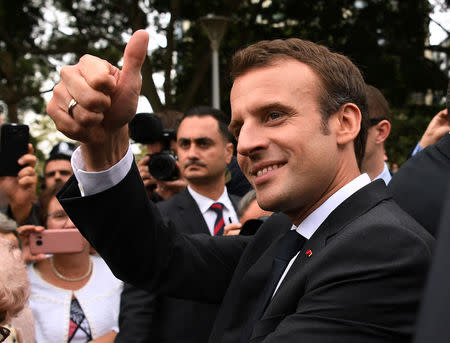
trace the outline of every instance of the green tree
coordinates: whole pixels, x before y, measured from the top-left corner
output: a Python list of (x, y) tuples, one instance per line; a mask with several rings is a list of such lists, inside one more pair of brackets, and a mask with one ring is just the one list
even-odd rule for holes
[[(67, 0), (0, 0), (0, 40), (1, 72), (0, 96), (10, 107), (10, 121), (29, 108), (39, 113), (45, 112), (42, 92), (46, 90), (44, 79), (58, 79), (53, 61), (63, 61), (64, 65), (74, 62), (84, 53), (94, 54), (115, 64), (119, 63), (127, 37), (135, 30), (152, 28), (166, 39), (165, 44), (156, 44), (144, 63), (142, 94), (148, 98), (154, 111), (170, 108), (183, 111), (195, 104), (211, 103), (211, 54), (208, 39), (199, 22), (199, 18), (211, 13), (228, 17), (232, 20), (220, 47), (221, 107), (228, 113), (231, 81), (228, 75), (231, 57), (237, 49), (263, 39), (298, 37), (324, 44), (333, 50), (348, 55), (361, 69), (367, 82), (381, 89), (394, 109), (407, 122), (417, 116), (432, 115), (429, 108), (411, 109), (410, 94), (430, 90), (439, 96), (447, 87), (447, 78), (434, 63), (424, 58), (431, 7), (427, 0), (398, 1), (360, 0), (319, 0), (313, 1), (275, 0), (139, 0), (71, 1)], [(165, 82), (159, 94), (152, 76), (156, 73), (163, 74)], [(410, 147), (403, 146), (397, 147), (398, 140), (393, 140), (396, 151), (404, 152)], [(440, 6), (444, 8), (449, 5), (449, 0), (441, 0)], [(433, 47), (450, 53), (446, 47)], [(20, 14), (20, 21), (15, 17), (12, 13)], [(151, 41), (155, 43), (155, 36), (151, 35)]]
[(39, 10), (39, 6), (29, 1), (23, 0), (12, 1), (0, 0), (0, 75), (1, 79), (0, 86), (0, 98), (8, 105), (10, 121), (18, 121), (18, 110), (31, 109), (37, 112), (41, 110), (43, 103), (41, 86), (49, 75), (50, 67), (47, 57), (42, 55), (36, 45), (34, 40), (38, 35), (44, 33), (39, 28), (39, 22), (43, 20), (42, 14)]

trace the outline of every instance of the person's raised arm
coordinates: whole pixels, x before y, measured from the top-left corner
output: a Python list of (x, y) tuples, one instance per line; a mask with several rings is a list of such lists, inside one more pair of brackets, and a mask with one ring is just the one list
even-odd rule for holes
[(19, 158), (18, 162), (23, 168), (19, 171), (17, 176), (10, 176), (0, 177), (0, 188), (7, 197), (9, 204), (8, 215), (12, 217), (19, 225), (26, 223), (27, 224), (37, 224), (37, 218), (34, 209), (36, 197), (36, 190), (37, 178), (35, 168), (37, 161), (32, 145), (28, 143), (28, 153)]
[(442, 138), (446, 134), (450, 131), (450, 123), (448, 119), (448, 110), (444, 109), (437, 113), (432, 119), (427, 127), (427, 128), (420, 140), (419, 143), (422, 149), (430, 145), (434, 144)]
[[(57, 129), (70, 138), (80, 141), (85, 171), (100, 171), (108, 169), (119, 161), (126, 154), (128, 147), (128, 123), (135, 114), (142, 83), (140, 71), (147, 53), (148, 35), (144, 30), (139, 30), (133, 34), (125, 49), (122, 71), (106, 61), (90, 55), (84, 55), (76, 65), (61, 68), (61, 81), (55, 86), (52, 98), (47, 107), (47, 112), (56, 124)], [(69, 104), (73, 98), (77, 104), (72, 107), (69, 115)]]

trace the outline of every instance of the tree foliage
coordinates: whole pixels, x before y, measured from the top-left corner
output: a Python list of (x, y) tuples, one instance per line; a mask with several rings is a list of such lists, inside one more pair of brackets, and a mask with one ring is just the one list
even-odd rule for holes
[[(208, 39), (199, 22), (199, 18), (210, 13), (230, 17), (230, 24), (220, 47), (221, 107), (229, 113), (229, 94), (231, 83), (228, 76), (231, 57), (236, 50), (259, 40), (292, 37), (298, 37), (318, 42), (350, 57), (361, 69), (367, 82), (379, 88), (385, 94), (395, 113), (406, 122), (414, 123), (414, 118), (432, 116), (435, 109), (414, 107), (410, 101), (412, 93), (424, 93), (428, 90), (441, 97), (447, 86), (447, 75), (438, 69), (438, 65), (424, 58), (424, 51), (427, 44), (430, 6), (427, 0), (391, 1), (371, 0), (322, 0), (308, 1), (286, 0), (140, 0), (70, 1), (66, 0), (0, 0), (0, 97), (10, 106), (10, 121), (17, 120), (17, 115), (29, 109), (38, 112), (44, 112), (42, 92), (46, 90), (45, 79), (58, 79), (54, 62), (72, 63), (85, 53), (94, 54), (115, 64), (119, 63), (127, 37), (135, 30), (150, 27), (166, 38), (165, 44), (156, 44), (143, 65), (143, 94), (148, 98), (154, 111), (170, 108), (183, 111), (196, 104), (211, 103), (211, 53)], [(159, 92), (152, 77), (156, 73), (163, 75), (165, 81)], [(397, 145), (400, 140), (393, 140), (393, 150), (403, 153), (411, 147)], [(440, 46), (431, 48), (450, 53), (449, 47)], [(449, 0), (441, 0), (440, 7), (447, 8)], [(399, 136), (410, 133), (393, 130)]]

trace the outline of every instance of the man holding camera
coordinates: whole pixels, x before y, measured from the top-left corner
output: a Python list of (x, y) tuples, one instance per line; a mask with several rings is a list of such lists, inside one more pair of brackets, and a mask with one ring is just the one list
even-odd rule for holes
[(150, 198), (153, 202), (157, 202), (168, 199), (175, 194), (183, 190), (186, 186), (186, 180), (179, 173), (179, 168), (175, 160), (176, 150), (176, 131), (183, 116), (181, 112), (173, 110), (167, 110), (155, 113), (141, 112), (136, 114), (129, 124), (129, 131), (131, 140), (146, 146), (147, 154), (137, 164), (141, 176), (145, 187)]
[[(181, 176), (187, 181), (187, 188), (166, 200), (156, 204), (167, 221), (171, 222), (176, 230), (181, 233), (192, 234), (223, 235), (225, 225), (231, 222), (238, 222), (236, 211), (239, 198), (227, 193), (225, 172), (233, 154), (233, 148), (225, 121), (225, 115), (222, 111), (206, 106), (199, 106), (188, 110), (178, 127), (176, 148)], [(219, 305), (165, 296), (156, 296), (126, 284), (121, 298), (120, 331), (115, 342), (189, 342), (196, 343), (207, 342)], [(145, 182), (146, 171), (140, 161), (140, 173)], [(168, 159), (168, 156), (161, 156), (154, 153), (147, 159), (160, 158)], [(153, 174), (164, 175), (164, 170), (156, 170)], [(138, 136), (134, 130), (130, 130), (130, 136)], [(167, 170), (172, 169), (162, 162), (158, 165), (165, 165)], [(221, 219), (217, 224), (218, 212)], [(156, 151), (167, 150), (162, 147)]]

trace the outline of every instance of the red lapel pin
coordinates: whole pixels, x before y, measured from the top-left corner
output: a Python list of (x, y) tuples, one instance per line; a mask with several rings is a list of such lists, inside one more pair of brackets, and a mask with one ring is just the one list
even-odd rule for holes
[(306, 254), (309, 258), (310, 256), (311, 258), (312, 252), (311, 250), (307, 250), (306, 253)]

